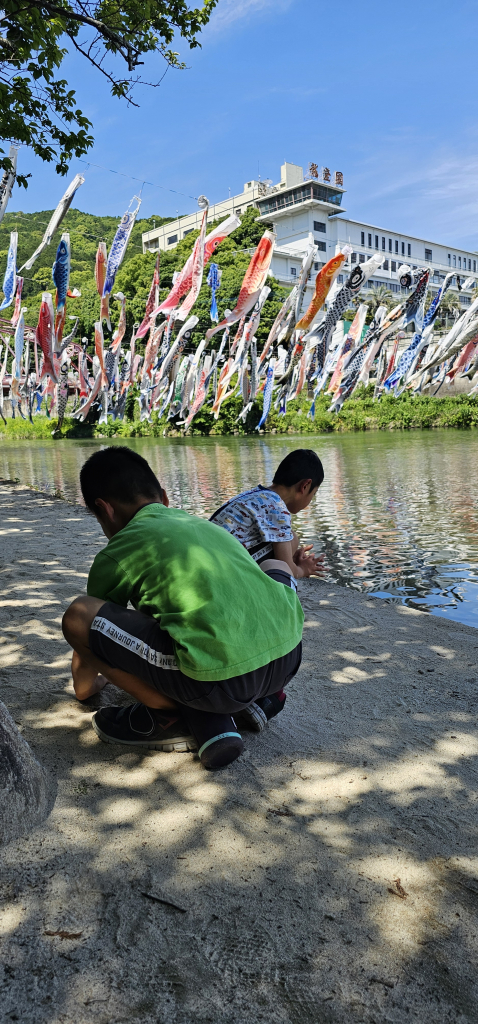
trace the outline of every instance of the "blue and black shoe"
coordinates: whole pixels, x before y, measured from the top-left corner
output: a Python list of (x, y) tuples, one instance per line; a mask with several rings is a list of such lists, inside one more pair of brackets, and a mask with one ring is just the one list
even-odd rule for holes
[(182, 708), (184, 716), (190, 730), (197, 742), (199, 758), (204, 767), (209, 770), (216, 770), (226, 767), (242, 754), (244, 747), (244, 743), (233, 718), (229, 715), (206, 712), (190, 708)]

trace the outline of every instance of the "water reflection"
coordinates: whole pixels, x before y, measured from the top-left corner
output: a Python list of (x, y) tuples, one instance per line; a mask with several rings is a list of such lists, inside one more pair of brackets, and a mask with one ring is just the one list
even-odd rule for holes
[[(206, 517), (230, 496), (258, 482), (270, 482), (278, 462), (294, 447), (313, 446), (324, 460), (325, 482), (311, 506), (296, 519), (295, 527), (300, 536), (325, 552), (327, 572), (332, 581), (391, 600), (405, 603), (473, 625), (478, 625), (478, 476), (477, 472), (478, 432), (449, 431), (361, 434), (338, 436), (186, 439), (129, 439), (127, 444), (145, 456), (167, 489), (174, 504)], [(0, 477), (22, 481), (52, 492), (57, 491), (74, 500), (81, 500), (77, 478), (81, 464), (101, 442), (34, 442), (3, 442), (0, 452)]]

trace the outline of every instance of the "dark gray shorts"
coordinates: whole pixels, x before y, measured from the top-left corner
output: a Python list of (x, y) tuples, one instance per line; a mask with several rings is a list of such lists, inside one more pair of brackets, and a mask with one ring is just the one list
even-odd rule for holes
[(302, 645), (300, 644), (290, 653), (254, 671), (220, 681), (198, 681), (183, 674), (176, 661), (172, 639), (153, 618), (137, 611), (127, 609), (107, 601), (99, 610), (90, 628), (89, 645), (94, 655), (108, 665), (139, 677), (162, 693), (182, 704), (204, 711), (233, 714), (248, 706), (254, 700), (277, 692), (287, 684), (297, 672), (301, 661)]

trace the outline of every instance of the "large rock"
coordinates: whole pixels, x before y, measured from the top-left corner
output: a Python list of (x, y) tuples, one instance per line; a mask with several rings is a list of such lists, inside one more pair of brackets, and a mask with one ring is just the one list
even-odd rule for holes
[(46, 773), (34, 756), (28, 744), (23, 738), (4, 704), (0, 701), (0, 844), (4, 844), (24, 834), (47, 817), (50, 812), (54, 799), (54, 792)]

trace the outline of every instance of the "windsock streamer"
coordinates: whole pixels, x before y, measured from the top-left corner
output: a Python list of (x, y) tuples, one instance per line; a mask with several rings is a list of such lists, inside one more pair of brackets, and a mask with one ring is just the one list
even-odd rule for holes
[(158, 252), (152, 281), (148, 298), (146, 304), (145, 315), (136, 333), (136, 338), (141, 338), (145, 337), (151, 325), (151, 319), (154, 311), (158, 304), (159, 288), (159, 263), (160, 257)]
[(17, 277), (16, 294), (15, 301), (14, 312), (11, 319), (12, 326), (15, 327), (18, 321), (20, 315), (21, 305), (21, 301), (24, 278), (22, 277)]
[(20, 381), (21, 371), (21, 362), (24, 346), (24, 332), (25, 328), (24, 317), (24, 310), (22, 308), (15, 332), (14, 347), (15, 358), (13, 376)]
[[(176, 308), (180, 300), (190, 289), (192, 285), (193, 263), (194, 249), (182, 270), (178, 275), (168, 296), (154, 311), (154, 316), (162, 312), (167, 314)], [(219, 244), (232, 232), (240, 226), (241, 220), (237, 215), (232, 214), (206, 236), (204, 244), (204, 265), (206, 265)]]
[(108, 385), (105, 362), (104, 343), (102, 324), (101, 320), (94, 324), (95, 334), (95, 353), (98, 359), (101, 375), (101, 388), (105, 389)]
[(326, 299), (332, 285), (348, 256), (352, 251), (352, 246), (346, 245), (340, 253), (331, 258), (319, 272), (316, 277), (314, 295), (308, 308), (305, 314), (296, 324), (296, 330), (308, 329), (319, 312)]
[(183, 302), (176, 310), (175, 315), (179, 320), (184, 321), (187, 317), (199, 294), (202, 283), (205, 260), (205, 243), (208, 207), (204, 208), (200, 234), (196, 240), (193, 251), (191, 282), (191, 287)]
[(207, 341), (218, 331), (236, 322), (250, 311), (257, 301), (268, 274), (272, 257), (275, 234), (267, 230), (259, 243), (248, 267), (241, 288), (235, 309), (216, 326), (208, 330), (206, 334)]
[(116, 353), (120, 347), (124, 337), (126, 329), (126, 299), (124, 294), (120, 292), (114, 294), (113, 298), (115, 298), (121, 305), (120, 317), (117, 330), (114, 333), (111, 347), (114, 353)]
[(0, 224), (4, 217), (6, 210), (12, 191), (16, 176), (17, 161), (18, 155), (18, 148), (14, 146), (10, 146), (9, 157), (11, 164), (11, 170), (4, 170), (0, 183)]
[(273, 387), (274, 381), (274, 360), (271, 360), (267, 369), (266, 378), (263, 395), (263, 411), (260, 420), (255, 429), (260, 430), (265, 423), (269, 414), (272, 400)]
[(317, 244), (309, 244), (308, 248), (303, 258), (298, 283), (297, 281), (294, 309), (294, 320), (296, 323), (299, 319), (304, 295), (310, 276), (314, 260), (317, 254)]
[(132, 210), (128, 209), (123, 216), (121, 221), (118, 227), (109, 252), (106, 265), (106, 273), (103, 288), (102, 297), (105, 298), (111, 294), (114, 284), (116, 274), (123, 259), (130, 236), (141, 204), (141, 199), (135, 195), (131, 201), (130, 207), (135, 199), (138, 205)]
[(211, 300), (210, 315), (211, 321), (217, 323), (219, 318), (216, 295), (220, 287), (222, 272), (215, 262), (211, 263), (207, 278), (207, 283), (211, 290)]
[(3, 284), (4, 299), (0, 306), (0, 310), (2, 310), (10, 305), (15, 295), (17, 278), (16, 264), (17, 256), (18, 234), (15, 230), (10, 236), (10, 244), (8, 252), (7, 261)]
[(350, 328), (342, 344), (335, 369), (326, 393), (333, 395), (340, 385), (342, 374), (347, 362), (347, 356), (351, 354), (357, 343), (361, 338), (368, 308), (367, 304), (361, 304), (358, 309)]
[(83, 184), (85, 179), (81, 174), (77, 174), (65, 192), (50, 220), (43, 237), (42, 241), (28, 261), (19, 270), (31, 269), (38, 256), (51, 241), (54, 234), (60, 225), (70, 206), (75, 194), (79, 187)]
[(54, 363), (54, 313), (51, 292), (46, 292), (42, 294), (42, 301), (39, 314), (38, 324), (36, 330), (36, 340), (43, 354), (43, 361), (40, 380), (47, 374), (56, 385), (57, 381), (57, 375)]
[(306, 337), (310, 342), (311, 349), (320, 344), (322, 353), (321, 366), (323, 366), (323, 362), (328, 349), (330, 339), (336, 324), (350, 304), (352, 300), (359, 292), (369, 278), (381, 264), (384, 258), (380, 255), (376, 255), (364, 263), (356, 265), (343, 285), (338, 292), (326, 315), (325, 320)]

